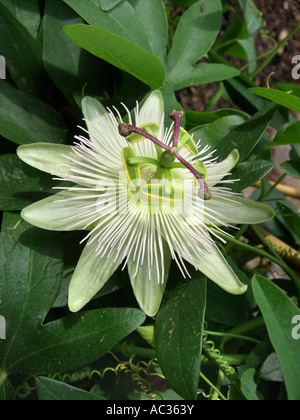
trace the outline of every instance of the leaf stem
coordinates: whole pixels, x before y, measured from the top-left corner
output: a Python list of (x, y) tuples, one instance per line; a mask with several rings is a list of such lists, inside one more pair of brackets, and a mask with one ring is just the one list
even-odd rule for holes
[(134, 355), (138, 357), (149, 359), (153, 359), (156, 358), (156, 351), (155, 349), (140, 347), (132, 345), (130, 345), (126, 343), (118, 343), (118, 344), (114, 346), (111, 352), (116, 353), (121, 353), (128, 357)]
[(261, 201), (262, 201), (266, 199), (277, 187), (287, 175), (288, 174), (284, 174), (275, 182), (277, 183), (273, 184), (269, 190), (265, 192), (264, 197), (263, 195), (262, 200), (258, 200)]
[(241, 339), (243, 340), (253, 342), (260, 345), (261, 341), (253, 338), (238, 334), (230, 332), (222, 332), (204, 331), (209, 335), (222, 337), (235, 338)]
[(282, 268), (290, 277), (294, 282), (298, 292), (298, 296), (300, 300), (300, 279), (297, 275), (282, 259), (277, 253), (268, 243), (265, 239), (253, 225), (250, 228), (252, 232), (266, 248), (270, 251), (267, 252), (256, 247), (246, 244), (227, 235), (213, 228), (211, 230), (227, 241), (232, 243), (237, 246), (261, 256), (268, 259), (276, 264)]
[(225, 92), (224, 84), (222, 83), (220, 83), (218, 88), (217, 90), (211, 98), (210, 100), (205, 106), (203, 110), (203, 112), (206, 112), (211, 111), (218, 102)]
[(293, 281), (297, 289), (299, 300), (300, 298), (300, 279), (293, 269), (288, 266), (285, 262), (280, 256), (267, 241), (264, 237), (255, 226), (251, 225), (250, 228), (251, 231), (257, 238), (272, 255), (273, 259), (269, 258), (272, 261), (278, 264), (290, 277)]
[(262, 72), (262, 71), (277, 54), (280, 49), (287, 43), (300, 28), (300, 21), (299, 21), (295, 28), (287, 35), (285, 39), (284, 39), (279, 43), (278, 43), (277, 47), (273, 49), (268, 57), (258, 66), (256, 70), (249, 75), (250, 78), (253, 78)]
[(227, 401), (227, 399), (215, 385), (201, 372), (200, 371), (200, 376), (214, 391), (222, 400)]
[(248, 333), (248, 332), (258, 328), (264, 326), (265, 324), (263, 317), (257, 317), (255, 318), (250, 320), (227, 331), (228, 336), (224, 336), (224, 339), (222, 340), (221, 347), (222, 349), (226, 342), (230, 340), (230, 336), (233, 335), (239, 335), (243, 334)]

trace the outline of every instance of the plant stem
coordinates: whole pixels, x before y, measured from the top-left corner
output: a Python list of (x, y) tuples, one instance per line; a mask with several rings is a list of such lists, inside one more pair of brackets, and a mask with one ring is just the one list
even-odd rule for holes
[(272, 255), (273, 259), (270, 260), (274, 262), (277, 264), (288, 274), (293, 281), (297, 289), (299, 300), (300, 298), (300, 279), (293, 269), (288, 266), (285, 262), (280, 256), (266, 240), (256, 227), (252, 225), (250, 228), (251, 232), (255, 235), (264, 246)]
[(250, 226), (253, 233), (260, 241), (270, 252), (270, 253), (253, 246), (249, 245), (230, 237), (230, 236), (224, 234), (213, 228), (211, 230), (213, 231), (221, 237), (237, 246), (245, 249), (246, 250), (254, 253), (268, 259), (276, 264), (282, 268), (290, 277), (294, 282), (298, 292), (298, 296), (300, 300), (300, 279), (297, 275), (282, 259), (276, 252), (268, 243), (265, 239), (258, 231), (254, 226)]
[(256, 339), (235, 333), (229, 332), (221, 332), (205, 331), (208, 335), (224, 337), (233, 338), (243, 339), (242, 340), (254, 342), (254, 343), (259, 344), (261, 343), (261, 341)]
[[(236, 232), (235, 237), (236, 240), (240, 240), (239, 239), (247, 230), (249, 226), (248, 224), (243, 224), (245, 225), (241, 225), (239, 230)], [(232, 249), (234, 245), (232, 243), (228, 242), (225, 246), (226, 252), (229, 253), (231, 249)]]
[(264, 200), (266, 196), (267, 184), (266, 180), (264, 177), (261, 181), (261, 194), (258, 200), (259, 202), (260, 200), (260, 202)]
[(282, 181), (287, 175), (288, 174), (284, 174), (275, 182), (277, 183), (273, 184), (269, 190), (265, 192), (264, 197), (263, 195), (263, 199), (266, 199), (274, 190)]
[(218, 367), (224, 374), (229, 380), (235, 388), (236, 390), (243, 399), (245, 399), (245, 398), (240, 388), (240, 380), (239, 376), (233, 367), (232, 369), (229, 364), (225, 359), (223, 355), (221, 356), (219, 351), (216, 349), (211, 347), (209, 343), (204, 341), (203, 344), (203, 351), (209, 360), (218, 366)]
[(156, 358), (156, 353), (155, 349), (140, 347), (132, 345), (125, 343), (120, 344), (115, 345), (111, 351), (113, 352), (111, 353), (121, 353), (128, 357), (134, 355), (138, 357), (149, 359), (153, 359)]
[(295, 28), (290, 32), (284, 40), (279, 43), (278, 44), (276, 48), (275, 47), (265, 61), (263, 61), (257, 68), (254, 72), (249, 75), (250, 78), (253, 78), (262, 72), (262, 71), (277, 54), (280, 49), (287, 43), (300, 28), (300, 21), (299, 21)]
[(200, 376), (214, 391), (221, 399), (225, 401), (227, 400), (226, 398), (216, 386), (215, 386), (201, 371)]
[(221, 347), (223, 347), (225, 343), (231, 339), (229, 335), (239, 335), (244, 334), (249, 332), (266, 324), (265, 323), (263, 317), (257, 317), (253, 319), (231, 329), (232, 330), (227, 331), (228, 336), (225, 336), (223, 340), (222, 339)]
[(224, 84), (222, 83), (220, 83), (218, 88), (217, 90), (208, 103), (209, 104), (206, 104), (203, 110), (203, 112), (206, 112), (211, 111), (218, 102), (222, 96), (225, 92)]
[[(219, 390), (220, 391), (223, 384), (224, 377), (225, 377), (224, 373), (220, 370), (219, 369), (218, 376), (216, 386), (217, 390)], [(218, 398), (219, 393), (218, 392), (214, 390), (211, 400), (217, 400)]]
[(239, 247), (243, 248), (248, 251), (252, 252), (265, 258), (269, 259), (277, 264), (281, 261), (279, 260), (265, 251), (262, 250), (256, 247), (246, 244), (227, 235), (213, 228), (210, 229), (224, 239), (230, 242)]

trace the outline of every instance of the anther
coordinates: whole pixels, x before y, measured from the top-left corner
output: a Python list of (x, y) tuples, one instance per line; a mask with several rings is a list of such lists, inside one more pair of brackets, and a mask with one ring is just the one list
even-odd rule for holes
[(130, 129), (130, 125), (125, 123), (119, 123), (118, 127), (119, 133), (122, 137), (127, 137), (134, 132)]
[(181, 121), (184, 117), (185, 115), (184, 111), (178, 111), (174, 110), (169, 113), (169, 118), (173, 120), (174, 122), (174, 132), (173, 143), (173, 147), (177, 147), (178, 141), (179, 140), (180, 128)]
[(119, 131), (119, 134), (124, 137), (128, 137), (132, 134), (134, 133), (138, 134), (144, 138), (148, 139), (160, 147), (165, 150), (170, 150), (171, 148), (172, 147), (168, 146), (160, 141), (151, 134), (139, 127), (134, 126), (130, 124), (124, 123), (120, 123), (118, 127)]

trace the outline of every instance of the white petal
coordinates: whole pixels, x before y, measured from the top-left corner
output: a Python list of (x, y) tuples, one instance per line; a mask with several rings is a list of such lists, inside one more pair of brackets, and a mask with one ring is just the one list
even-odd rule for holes
[(91, 239), (84, 249), (71, 280), (69, 288), (69, 295), (68, 302), (69, 308), (72, 312), (76, 312), (83, 308), (97, 293), (105, 284), (113, 274), (120, 264), (122, 259), (117, 258), (117, 251), (115, 250), (105, 256), (97, 255), (98, 242)]
[(109, 113), (108, 112), (99, 101), (91, 97), (85, 97), (82, 101), (82, 110), (87, 124), (91, 139), (96, 137), (96, 138), (100, 136), (99, 131), (95, 128), (99, 122), (100, 122), (107, 126), (108, 125), (108, 117)]
[(213, 193), (213, 199), (209, 201), (205, 202), (205, 218), (206, 224), (210, 224), (214, 220), (209, 216), (213, 216), (223, 224), (229, 223), (234, 224), (257, 224), (265, 222), (273, 218), (275, 214), (272, 208), (265, 204), (257, 202), (241, 197), (230, 197), (230, 195), (222, 197), (216, 197)]
[[(165, 288), (169, 271), (171, 260), (171, 255), (168, 247), (165, 241), (161, 238), (155, 238), (148, 236), (145, 240), (144, 258), (142, 262), (137, 256), (131, 255), (128, 261), (128, 270), (131, 281), (131, 284), (136, 298), (142, 310), (149, 316), (155, 316), (159, 309)], [(141, 247), (143, 243), (143, 240), (141, 240)]]
[(68, 170), (70, 163), (68, 157), (70, 157), (72, 153), (72, 147), (67, 145), (62, 145), (46, 143), (34, 143), (27, 145), (23, 145), (18, 148), (17, 151), (19, 158), (28, 164), (44, 172), (52, 174), (56, 174), (61, 173), (66, 174), (70, 171)]
[(162, 95), (159, 90), (155, 90), (148, 97), (143, 105), (140, 110), (138, 120), (139, 118), (138, 125), (146, 124), (150, 122), (155, 122), (160, 128), (164, 113), (164, 103)]
[(228, 292), (235, 295), (239, 295), (244, 294), (247, 290), (247, 285), (243, 284), (239, 279), (230, 266), (217, 246), (215, 246), (212, 250), (199, 258), (196, 263), (196, 268), (202, 272), (206, 276), (215, 283), (223, 289)]
[(217, 246), (214, 246), (208, 251), (203, 254), (199, 254), (198, 249), (190, 249), (190, 253), (193, 254), (193, 260), (188, 262), (192, 264), (202, 273), (207, 277), (214, 282), (223, 289), (228, 292), (232, 294), (237, 295), (244, 294), (247, 290), (247, 285), (244, 285), (239, 279), (230, 266)]
[(209, 186), (213, 186), (220, 182), (223, 178), (229, 174), (232, 169), (236, 166), (240, 158), (240, 154), (239, 154), (238, 150), (234, 149), (228, 156), (226, 159), (219, 163), (211, 165), (211, 170), (209, 170), (209, 178), (213, 177), (213, 182), (209, 182), (208, 178), (208, 182)]
[(37, 202), (23, 209), (21, 215), (24, 220), (33, 225), (43, 229), (60, 231), (71, 230), (76, 230), (87, 229), (90, 224), (94, 222), (95, 217), (99, 219), (99, 215), (95, 214), (96, 208), (97, 198), (94, 194), (87, 191), (87, 194), (79, 193), (75, 191), (64, 191)]

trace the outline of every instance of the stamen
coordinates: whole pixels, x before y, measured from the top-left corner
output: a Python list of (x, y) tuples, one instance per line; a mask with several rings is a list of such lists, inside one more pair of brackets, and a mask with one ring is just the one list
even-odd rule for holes
[(186, 161), (181, 156), (178, 152), (175, 152), (175, 155), (180, 162), (185, 165), (196, 178), (199, 182), (200, 184), (200, 188), (198, 194), (200, 198), (204, 197), (204, 200), (209, 200), (212, 198), (212, 194), (208, 187), (207, 183), (205, 181), (198, 171), (190, 164)]
[(130, 124), (124, 123), (120, 123), (119, 126), (119, 134), (124, 137), (128, 137), (129, 136), (133, 133), (139, 134), (144, 137), (150, 140), (163, 149), (167, 150), (171, 150), (171, 147), (170, 147), (166, 145), (150, 134), (144, 130), (138, 127), (136, 127)]
[[(143, 138), (147, 138), (161, 148), (167, 151), (168, 155), (172, 155), (176, 157), (195, 177), (200, 183), (200, 188), (197, 195), (205, 200), (209, 200), (212, 198), (212, 194), (205, 180), (199, 172), (188, 162), (180, 155), (177, 149), (180, 131), (180, 123), (184, 116), (184, 111), (178, 111), (174, 110), (168, 115), (174, 122), (174, 128), (173, 147), (168, 146), (160, 141), (151, 134), (144, 130), (140, 127), (133, 126), (132, 124), (124, 123), (120, 122), (118, 127), (120, 135), (127, 138), (134, 133), (141, 135)], [(173, 165), (172, 159), (168, 159), (167, 167)], [(163, 167), (166, 166), (163, 161)]]
[(177, 148), (178, 141), (179, 139), (180, 129), (180, 125), (181, 121), (184, 117), (185, 113), (182, 111), (178, 111), (174, 110), (169, 113), (169, 118), (173, 120), (174, 122), (174, 132), (173, 143), (173, 147)]

